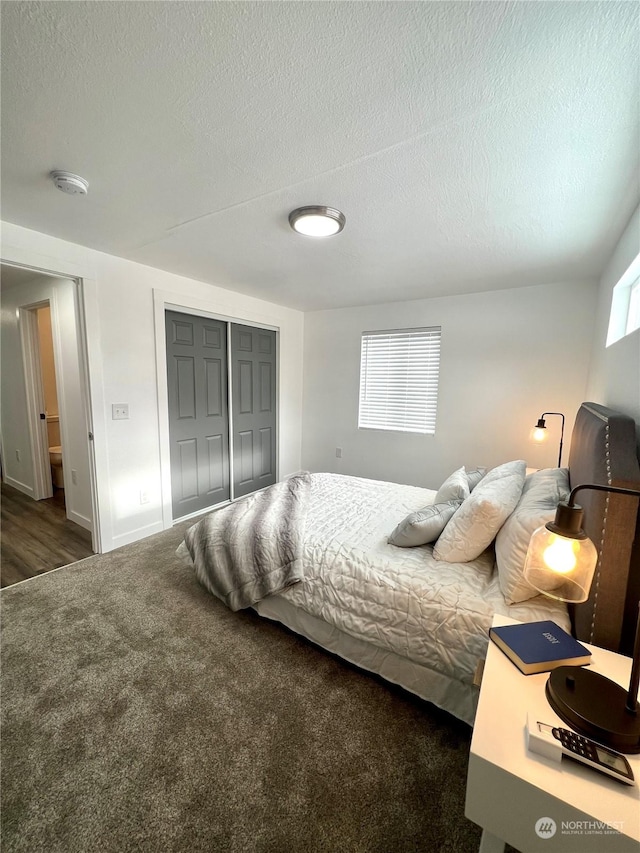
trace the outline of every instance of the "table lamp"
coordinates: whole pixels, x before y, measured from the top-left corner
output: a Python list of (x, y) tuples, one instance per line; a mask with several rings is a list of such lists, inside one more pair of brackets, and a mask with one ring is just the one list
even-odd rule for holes
[(562, 413), (554, 412), (545, 412), (539, 418), (536, 425), (531, 432), (531, 440), (537, 443), (541, 443), (545, 441), (548, 435), (546, 426), (545, 417), (548, 416), (558, 416), (562, 418), (561, 427), (561, 433), (559, 447), (558, 467), (561, 467), (562, 452), (565, 421), (565, 417)]
[[(637, 697), (640, 680), (640, 611), (634, 644), (631, 676), (628, 691), (597, 672), (577, 666), (562, 666), (552, 671), (546, 685), (546, 695), (549, 703), (558, 716), (579, 733), (623, 753), (640, 753), (640, 706)], [(590, 484), (574, 487), (567, 502), (558, 504), (555, 520), (535, 530), (530, 541), (525, 561), (524, 576), (528, 583), (546, 596), (570, 603), (587, 601), (597, 561), (597, 550), (582, 528), (583, 510), (574, 500), (577, 492), (586, 489), (640, 497), (640, 490)]]

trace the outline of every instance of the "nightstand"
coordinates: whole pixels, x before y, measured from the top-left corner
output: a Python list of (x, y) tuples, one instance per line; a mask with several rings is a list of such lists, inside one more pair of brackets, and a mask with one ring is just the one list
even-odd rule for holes
[[(469, 759), (465, 815), (484, 829), (479, 853), (502, 853), (505, 841), (523, 853), (635, 853), (640, 850), (640, 786), (628, 787), (565, 757), (559, 763), (527, 751), (525, 736), (527, 711), (543, 722), (566, 727), (550, 707), (544, 694), (548, 673), (526, 676), (490, 640), (484, 670)], [(628, 687), (631, 659), (588, 645), (592, 653), (591, 668)], [(640, 755), (627, 755), (636, 779), (640, 784)], [(512, 624), (514, 620), (495, 616), (493, 625)]]

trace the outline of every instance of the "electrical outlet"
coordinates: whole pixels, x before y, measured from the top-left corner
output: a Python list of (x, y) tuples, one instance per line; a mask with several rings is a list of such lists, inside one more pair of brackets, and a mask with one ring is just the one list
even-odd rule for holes
[(73, 469), (71, 471), (72, 483), (76, 486), (78, 482), (77, 475), (77, 470)]
[(336, 447), (336, 452), (335, 450), (336, 458), (342, 458), (342, 448), (340, 447)]
[(121, 419), (129, 419), (129, 403), (120, 403), (118, 404), (112, 404), (112, 420)]
[(19, 463), (21, 461), (21, 457), (20, 450), (16, 449), (15, 453), (16, 457), (16, 459)]
[(143, 505), (149, 503), (149, 496), (147, 491), (145, 490), (141, 490), (140, 493), (140, 504)]

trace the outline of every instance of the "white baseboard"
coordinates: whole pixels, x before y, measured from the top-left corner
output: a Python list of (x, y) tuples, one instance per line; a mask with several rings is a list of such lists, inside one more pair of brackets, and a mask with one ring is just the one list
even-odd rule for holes
[(103, 553), (107, 552), (143, 539), (160, 532), (164, 531), (163, 523), (160, 521), (134, 530), (127, 533), (112, 537), (111, 542), (103, 542)]
[(34, 499), (34, 488), (18, 481), (11, 477), (5, 474), (4, 480), (6, 484), (11, 486), (17, 490), (29, 496)]
[(79, 513), (72, 510), (67, 510), (67, 516), (68, 520), (72, 521), (90, 532), (93, 530), (93, 526), (91, 520), (87, 518)]

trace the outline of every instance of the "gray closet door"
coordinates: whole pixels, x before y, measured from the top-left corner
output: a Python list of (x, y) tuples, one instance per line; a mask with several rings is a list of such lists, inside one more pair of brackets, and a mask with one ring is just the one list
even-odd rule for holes
[(227, 352), (227, 324), (221, 321), (167, 311), (166, 320), (167, 361), (173, 518), (178, 518), (229, 499), (228, 365)]
[(233, 471), (234, 497), (239, 497), (274, 483), (276, 479), (276, 332), (237, 324), (231, 324), (233, 441)]

